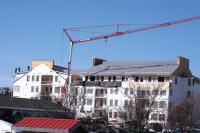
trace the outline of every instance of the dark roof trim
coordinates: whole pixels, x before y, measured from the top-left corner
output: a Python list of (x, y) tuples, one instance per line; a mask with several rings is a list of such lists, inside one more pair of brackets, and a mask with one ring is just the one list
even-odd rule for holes
[(16, 107), (12, 107), (0, 106), (1, 109), (8, 109), (17, 110), (21, 110), (34, 111), (48, 112), (54, 112), (63, 113), (66, 111), (60, 110), (50, 110), (46, 109), (48, 110), (43, 109), (29, 108), (24, 108)]

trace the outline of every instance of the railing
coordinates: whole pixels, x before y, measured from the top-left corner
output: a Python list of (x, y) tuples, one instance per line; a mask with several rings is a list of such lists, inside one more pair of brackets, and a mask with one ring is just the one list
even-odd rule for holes
[(83, 86), (92, 86), (107, 87), (121, 87), (121, 82), (119, 81), (83, 81), (82, 85), (83, 83)]
[(107, 106), (105, 105), (100, 106), (102, 105), (95, 105), (95, 109), (98, 110), (106, 110)]
[(52, 84), (52, 81), (41, 81), (41, 84)]
[(50, 96), (51, 94), (51, 92), (49, 92), (41, 91), (40, 95), (43, 96)]
[(100, 94), (96, 93), (95, 97), (98, 98), (106, 98), (107, 96), (107, 94)]

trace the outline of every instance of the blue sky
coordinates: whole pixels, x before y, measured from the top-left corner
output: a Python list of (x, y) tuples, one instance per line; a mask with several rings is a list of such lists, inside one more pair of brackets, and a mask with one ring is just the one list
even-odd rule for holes
[[(173, 20), (200, 15), (200, 0), (124, 0), (16, 0), (0, 0), (0, 48), (0, 86), (12, 86), (12, 74), (14, 71), (15, 67), (21, 67), (21, 69), (26, 69), (33, 59), (53, 59), (57, 65), (66, 66), (68, 55), (68, 40), (64, 35), (62, 29), (64, 27), (74, 27), (111, 24), (121, 23), (128, 24), (133, 24), (134, 28), (137, 26), (144, 26), (144, 24), (156, 24), (171, 20)], [(107, 44), (102, 40), (84, 43), (76, 45), (74, 49), (73, 60), (73, 68), (80, 69), (88, 68), (91, 66), (92, 58), (95, 57), (105, 58), (109, 60), (176, 60), (176, 56), (183, 56), (190, 59), (190, 66), (193, 74), (200, 77), (200, 63), (199, 59), (200, 55), (200, 20), (177, 25), (169, 27), (163, 28), (131, 34), (124, 36), (112, 38), (108, 40)], [(72, 36), (78, 38), (82, 38), (84, 33), (77, 33)], [(109, 29), (105, 28), (105, 32)]]

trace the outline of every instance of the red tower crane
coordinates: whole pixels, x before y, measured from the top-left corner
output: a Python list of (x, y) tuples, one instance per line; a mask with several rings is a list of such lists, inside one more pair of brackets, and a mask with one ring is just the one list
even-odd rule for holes
[[(68, 78), (65, 83), (64, 88), (69, 88), (71, 87), (71, 66), (72, 58), (73, 46), (76, 44), (86, 42), (97, 40), (103, 39), (107, 39), (113, 37), (120, 36), (132, 33), (155, 29), (169, 26), (173, 25), (187, 22), (195, 20), (199, 20), (200, 18), (200, 16), (196, 16), (192, 17), (183, 19), (176, 20), (154, 25), (144, 27), (133, 29), (122, 31), (118, 31), (107, 34), (104, 34), (99, 36), (95, 36), (84, 39), (77, 40), (73, 40), (69, 33), (71, 31), (79, 31), (81, 29), (85, 29), (90, 28), (92, 27), (87, 27), (73, 28), (63, 29), (64, 32), (68, 38), (70, 42), (70, 51), (68, 63)], [(121, 25), (122, 24), (118, 24), (114, 26), (117, 26)], [(105, 27), (103, 26), (94, 26), (97, 27)], [(107, 25), (109, 26), (113, 26), (114, 25)], [(67, 86), (68, 84), (68, 87)]]

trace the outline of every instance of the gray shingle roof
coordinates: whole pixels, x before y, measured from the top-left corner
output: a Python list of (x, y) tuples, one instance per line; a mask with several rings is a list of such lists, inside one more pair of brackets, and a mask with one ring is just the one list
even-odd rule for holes
[(87, 70), (84, 74), (87, 75), (170, 75), (177, 69), (179, 65), (175, 62), (177, 61), (121, 61), (106, 61), (102, 64), (97, 66), (95, 66)]
[(32, 110), (49, 111), (60, 112), (64, 112), (64, 110), (65, 108), (60, 105), (53, 103), (52, 103), (49, 101), (41, 100), (31, 99), (15, 98), (11, 98), (11, 96), (7, 95), (5, 95), (1, 94), (0, 97), (1, 101), (0, 99), (0, 108), (15, 109)]

